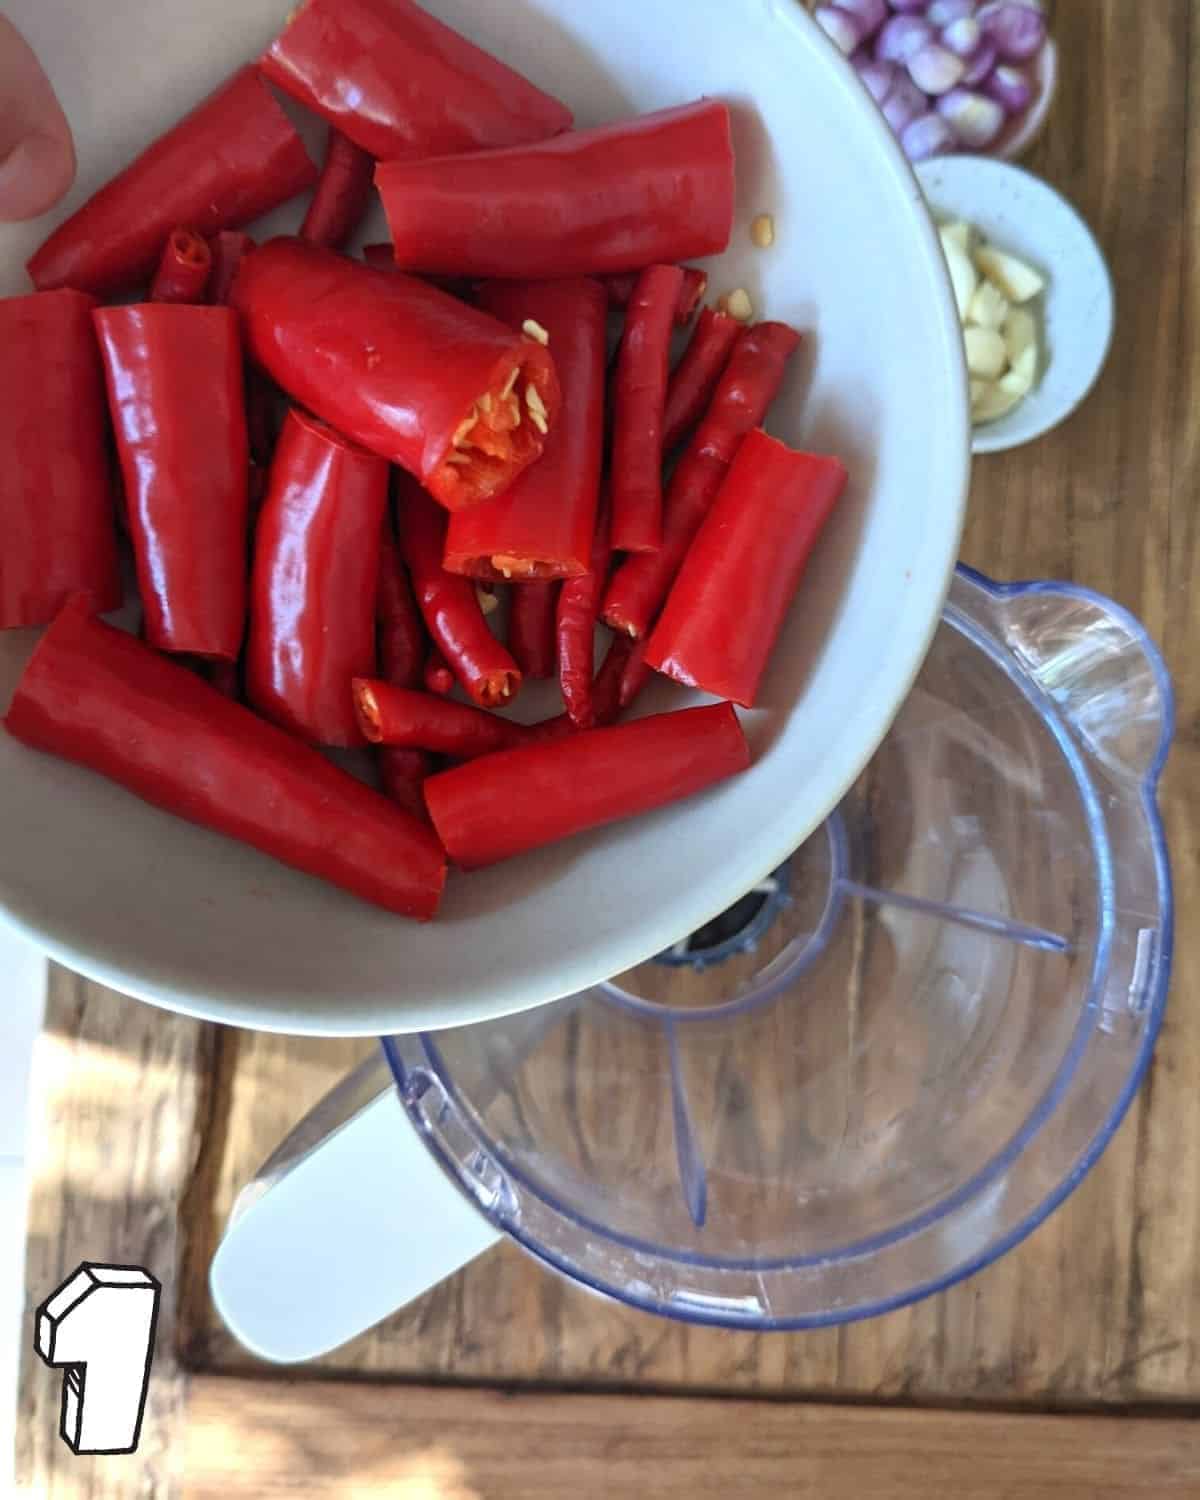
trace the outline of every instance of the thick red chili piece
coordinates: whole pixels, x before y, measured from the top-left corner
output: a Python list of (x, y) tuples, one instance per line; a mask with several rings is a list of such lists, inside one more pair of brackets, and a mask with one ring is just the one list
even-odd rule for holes
[(659, 552), (629, 558), (615, 571), (604, 596), (602, 619), (614, 629), (640, 639), (647, 634), (663, 604), (689, 546), (722, 484), (730, 463), (747, 433), (761, 424), (782, 383), (788, 361), (801, 341), (797, 331), (781, 323), (761, 323), (741, 333), (703, 420), (673, 474), (665, 500), (663, 541)]
[(435, 915), (444, 881), (446, 859), (430, 829), (334, 765), (320, 753), (216, 691), (192, 671), (164, 657), (135, 638), (89, 618), (74, 604), (63, 610), (38, 647), (20, 683), (4, 724), (18, 740), (99, 772), (157, 807), (250, 845), (292, 867), (332, 883), (393, 912), (427, 921)]
[(212, 252), (207, 242), (195, 232), (185, 228), (173, 230), (169, 237), (150, 289), (149, 298), (150, 302), (163, 302), (200, 304), (206, 300), (205, 293), (213, 266)]
[(358, 229), (368, 209), (373, 185), (374, 158), (336, 128), (330, 134), (320, 180), (300, 231), (301, 237), (314, 244), (340, 250)]
[(388, 216), (397, 264), (410, 271), (467, 276), (544, 278), (623, 272), (722, 252), (730, 242), (734, 207), (734, 164), (728, 107), (717, 101), (704, 101), (589, 130), (574, 132), (532, 146), (430, 159), (381, 162), (375, 177)]
[(573, 119), (567, 107), (408, 0), (303, 0), (284, 31), (260, 61), (267, 76), (379, 160), (444, 154), (536, 141), (569, 129)]
[(727, 703), (640, 719), (634, 723), (589, 731), (494, 754), (434, 776), (426, 784), (426, 798), (434, 826), (452, 860), (467, 870), (483, 867), (548, 843), (686, 798), (748, 767), (750, 753), (734, 709)]
[(415, 277), (379, 271), (294, 238), (278, 238), (246, 257), (232, 293), (251, 355), (295, 399), (355, 441), (406, 469), (448, 510), (470, 506), (505, 491), (541, 453), (558, 417), (562, 397), (549, 349)]
[(293, 410), (288, 414), (271, 469), (269, 489), (256, 529), (250, 630), (247, 655), (248, 701), (271, 719), (311, 742), (341, 747), (363, 744), (350, 691), (354, 677), (374, 675), (376, 660), (376, 607), (382, 528), (388, 500), (389, 469), (386, 461), (351, 444), (315, 418)]
[(232, 661), (240, 654), (246, 619), (246, 556), (249, 467), (241, 346), (236, 315), (228, 308), (159, 304), (100, 308), (93, 314), (106, 370), (110, 406), (123, 473), (147, 642), (163, 650)]
[(414, 592), (428, 632), (460, 684), (476, 703), (484, 707), (497, 707), (512, 701), (520, 688), (521, 672), (515, 660), (489, 630), (471, 580), (447, 572), (442, 564), (447, 517), (417, 485), (406, 478), (397, 486), (397, 526), (400, 549), (410, 571)]
[[(452, 571), (492, 580), (567, 577), (582, 574), (588, 566), (599, 496), (604, 428), (607, 299), (600, 283), (583, 277), (549, 282), (489, 282), (479, 289), (479, 306), (508, 325), (547, 340), (563, 393), (562, 407), (541, 459), (527, 469), (506, 492), (484, 506), (454, 513), (449, 526), (444, 564)], [(539, 420), (530, 410), (528, 420)]]
[(298, 134), (254, 67), (245, 67), (142, 154), (52, 234), (28, 263), (29, 274), (38, 289), (69, 286), (103, 295), (123, 291), (151, 277), (172, 228), (183, 223), (205, 236), (248, 223), (314, 185), (318, 174)]
[(750, 708), (754, 704), (760, 680), (813, 549), (845, 485), (846, 471), (839, 459), (796, 452), (759, 430), (749, 434), (742, 444), (718, 496), (692, 544), (646, 652), (646, 663), (676, 680)]
[(90, 608), (100, 613), (119, 607), (122, 595), (117, 549), (115, 504), (107, 444), (107, 417), (103, 373), (92, 321), (94, 299), (71, 290), (0, 300), (0, 573), (0, 630), (47, 624), (72, 594), (84, 595)]
[(428, 693), (396, 687), (382, 681), (359, 678), (353, 684), (354, 702), (363, 736), (372, 744), (430, 751), (464, 761), (523, 744), (530, 734), (526, 727), (483, 710)]
[(628, 305), (615, 376), (611, 471), (612, 543), (614, 549), (629, 552), (654, 552), (661, 546), (663, 498), (662, 487), (664, 416), (670, 367), (670, 342), (683, 273), (678, 266), (652, 266), (641, 272)]
[(666, 453), (670, 453), (689, 437), (702, 418), (712, 399), (743, 325), (729, 315), (707, 307), (702, 312), (685, 353), (672, 373), (668, 388), (664, 420), (663, 446)]

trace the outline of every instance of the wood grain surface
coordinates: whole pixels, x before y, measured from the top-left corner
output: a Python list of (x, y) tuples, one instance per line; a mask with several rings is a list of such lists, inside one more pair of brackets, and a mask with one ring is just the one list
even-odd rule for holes
[[(1112, 596), (1138, 614), (1165, 650), (1177, 684), (1180, 729), (1163, 791), (1178, 903), (1177, 961), (1167, 1021), (1150, 1078), (1102, 1162), (1060, 1212), (1002, 1262), (940, 1297), (874, 1322), (808, 1335), (752, 1337), (662, 1322), (591, 1298), (503, 1245), (414, 1306), (306, 1373), (521, 1385), (750, 1394), (917, 1405), (1054, 1408), (1200, 1405), (1200, 615), (1195, 586), (1200, 576), (1200, 0), (1061, 0), (1052, 8), (1064, 66), (1051, 123), (1027, 164), (1068, 194), (1096, 230), (1116, 278), (1119, 317), (1113, 353), (1096, 393), (1066, 426), (1031, 447), (977, 461), (963, 558), (993, 576), (1074, 578)], [(596, 1474), (653, 1493), (703, 1494), (710, 1475), (739, 1476), (742, 1455), (768, 1454), (749, 1489), (901, 1499), (917, 1492), (975, 1497), (1200, 1494), (1191, 1428), (1172, 1421), (1005, 1425), (1005, 1418), (842, 1413), (827, 1434), (822, 1416), (765, 1404), (718, 1409), (695, 1402), (578, 1399), (562, 1407), (461, 1392), (455, 1397), (284, 1382), (237, 1350), (216, 1319), (204, 1286), (208, 1260), (235, 1194), (297, 1119), (363, 1055), (363, 1044), (296, 1041), (219, 1030), (164, 1015), (59, 974), (37, 1068), (44, 1121), (32, 1198), (29, 1310), (84, 1256), (143, 1260), (173, 1291), (161, 1334), (146, 1437), (136, 1462), (74, 1459), (56, 1439), (58, 1377), (26, 1355), (22, 1387), (21, 1472), (31, 1491), (54, 1498), (178, 1495), (186, 1435), (196, 1494), (549, 1495), (548, 1463), (578, 1430), (579, 1459), (596, 1458)], [(447, 1467), (436, 1485), (398, 1462), (424, 1445)], [(530, 1424), (519, 1451), (502, 1450), (503, 1412)], [(422, 1417), (414, 1438), (387, 1424), (393, 1409)], [(655, 1478), (660, 1455), (672, 1457), (675, 1490)], [(221, 1377), (258, 1368), (262, 1384)], [(1026, 1444), (1027, 1469), (1004, 1468)], [(579, 1463), (568, 1487), (588, 1494)], [(197, 1372), (185, 1421), (186, 1371)]]
[(1182, 1421), (928, 1413), (672, 1398), (625, 1398), (391, 1388), (352, 1383), (292, 1385), (208, 1377), (197, 1381), (191, 1396), (182, 1500), (263, 1500), (300, 1493), (315, 1500), (434, 1500), (611, 1500), (611, 1496), (686, 1496), (690, 1500), (726, 1500), (730, 1496), (780, 1496), (792, 1500), (1113, 1500), (1182, 1500), (1200, 1493), (1200, 1426)]

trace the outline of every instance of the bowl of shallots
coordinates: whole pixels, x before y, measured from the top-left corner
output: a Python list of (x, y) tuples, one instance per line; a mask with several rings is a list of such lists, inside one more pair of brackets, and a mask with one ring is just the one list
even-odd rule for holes
[(836, 0), (814, 6), (813, 15), (832, 42), (849, 58), (912, 162), (953, 153), (985, 154), (1012, 160), (1024, 153), (1038, 136), (1050, 109), (1057, 79), (1057, 48), (1049, 35), (1041, 0)]

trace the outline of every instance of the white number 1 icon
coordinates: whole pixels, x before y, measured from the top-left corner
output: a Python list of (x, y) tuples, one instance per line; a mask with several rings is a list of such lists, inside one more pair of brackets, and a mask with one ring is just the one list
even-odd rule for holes
[(136, 1452), (148, 1386), (161, 1285), (145, 1268), (84, 1263), (36, 1310), (35, 1349), (49, 1366), (64, 1368), (60, 1434), (75, 1454), (115, 1454)]

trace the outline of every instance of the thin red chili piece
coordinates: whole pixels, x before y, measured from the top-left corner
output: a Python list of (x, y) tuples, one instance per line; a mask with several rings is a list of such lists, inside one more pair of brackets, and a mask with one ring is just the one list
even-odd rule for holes
[(642, 271), (626, 311), (625, 324), (615, 376), (611, 467), (612, 544), (614, 549), (630, 552), (654, 552), (661, 545), (663, 500), (662, 477), (665, 402), (670, 372), (670, 345), (675, 309), (684, 274), (678, 266), (656, 265)]
[(245, 259), (232, 296), (241, 315), (249, 353), (292, 397), (358, 443), (409, 471), (447, 510), (470, 506), (504, 491), (541, 453), (558, 417), (562, 396), (548, 348), (422, 281), (400, 273), (383, 273), (295, 238), (274, 239)]
[(602, 617), (612, 628), (640, 639), (647, 634), (665, 600), (689, 546), (722, 484), (729, 465), (746, 434), (762, 422), (781, 385), (788, 361), (800, 342), (799, 333), (782, 323), (761, 323), (743, 332), (735, 343), (733, 353), (707, 411), (675, 471), (665, 499), (663, 545), (658, 553), (628, 558), (614, 573), (604, 597)]
[(233, 661), (239, 656), (245, 628), (249, 458), (244, 401), (242, 354), (236, 314), (229, 308), (149, 304), (96, 309), (94, 319), (107, 376), (109, 401), (128, 499), (130, 527), (148, 642), (159, 649)]
[(342, 249), (360, 226), (369, 206), (373, 186), (374, 158), (335, 127), (330, 133), (321, 176), (300, 231), (301, 237), (309, 242), (337, 250)]
[(536, 141), (570, 128), (573, 119), (566, 106), (408, 0), (304, 0), (259, 64), (270, 79), (378, 159), (436, 155)]
[(443, 654), (437, 647), (433, 646), (430, 650), (424, 667), (423, 680), (426, 691), (438, 696), (445, 697), (452, 693), (455, 685), (455, 677)]
[(743, 441), (719, 494), (693, 542), (646, 650), (647, 664), (675, 680), (748, 707), (755, 703), (759, 684), (810, 555), (846, 483), (846, 470), (838, 459), (796, 452), (757, 429)]
[(607, 302), (600, 283), (581, 277), (549, 282), (488, 282), (478, 290), (481, 308), (516, 329), (528, 328), (548, 341), (563, 391), (563, 404), (540, 461), (528, 468), (505, 493), (485, 505), (454, 513), (449, 526), (444, 564), (449, 570), (492, 580), (527, 577), (548, 578), (581, 574), (588, 566), (599, 496), (604, 429)]
[(377, 752), (381, 789), (388, 799), (425, 823), (429, 821), (423, 788), (431, 768), (431, 757), (423, 751), (381, 747)]
[(411, 583), (388, 519), (382, 530), (377, 608), (380, 675), (388, 682), (400, 687), (416, 687), (422, 680), (428, 649), (426, 632), (414, 597)]
[(318, 175), (300, 137), (253, 66), (238, 72), (96, 194), (48, 238), (28, 263), (29, 275), (40, 290), (66, 285), (103, 295), (124, 291), (151, 277), (168, 236), (176, 225), (186, 224), (205, 237), (249, 223), (312, 186)]
[(379, 680), (356, 678), (353, 684), (354, 703), (362, 733), (371, 744), (429, 751), (466, 761), (520, 745), (529, 737), (527, 728), (481, 709), (421, 691), (397, 687)]
[[(707, 273), (695, 267), (683, 266), (683, 279), (675, 314), (676, 325), (683, 327), (689, 324), (707, 293), (709, 282)], [(623, 309), (627, 307), (636, 287), (638, 277), (637, 273), (619, 273), (605, 276), (603, 280), (611, 307)]]
[(383, 522), (387, 507), (389, 471), (386, 461), (352, 444), (317, 419), (294, 410), (288, 414), (272, 466), (268, 494), (257, 525), (252, 586), (251, 624), (247, 653), (247, 693), (249, 702), (271, 719), (311, 742), (343, 747), (363, 744), (349, 690), (353, 677), (374, 675), (376, 663), (376, 606)]
[(715, 309), (705, 308), (702, 312), (686, 351), (672, 373), (668, 388), (664, 420), (664, 452), (670, 454), (689, 436), (701, 420), (713, 397), (743, 325), (727, 314)]
[(508, 621), (508, 645), (525, 678), (545, 680), (555, 676), (557, 662), (556, 639), (556, 614), (560, 585), (556, 582), (540, 582), (532, 581), (519, 584), (511, 590)]
[(734, 709), (727, 703), (649, 717), (628, 724), (582, 732), (547, 743), (538, 742), (490, 755), (432, 777), (426, 784), (426, 799), (435, 828), (452, 860), (465, 869), (476, 869), (572, 835), (685, 798), (749, 767), (749, 750)]
[(201, 236), (186, 228), (177, 228), (169, 236), (149, 293), (149, 302), (197, 304), (207, 301), (205, 294), (212, 269), (212, 253), (208, 244)]
[(228, 305), (233, 284), (243, 259), (255, 246), (255, 240), (243, 231), (227, 230), (219, 233), (211, 238), (209, 245), (212, 258), (212, 269), (207, 288), (207, 301), (213, 305)]
[(94, 299), (71, 290), (0, 299), (0, 561), (0, 630), (48, 624), (71, 595), (85, 595), (90, 608), (100, 613), (119, 607), (122, 597), (116, 530), (116, 497), (120, 492), (109, 460), (104, 376), (92, 322)]
[(614, 639), (614, 649), (619, 644), (628, 647), (628, 654), (621, 663), (621, 671), (618, 686), (618, 707), (622, 711), (632, 706), (653, 674), (652, 670), (645, 662), (646, 644), (645, 640), (634, 642), (627, 636), (616, 635)]
[(375, 177), (387, 213), (397, 264), (411, 271), (479, 277), (536, 278), (628, 272), (725, 251), (733, 231), (734, 162), (727, 105), (708, 100), (550, 139), (535, 145), (449, 157), (380, 161)]
[[(377, 606), (379, 671), (384, 680), (398, 687), (415, 688), (422, 685), (428, 645), (426, 633), (413, 595), (412, 586), (398, 549), (389, 513), (383, 526)], [(421, 750), (383, 749), (376, 752), (383, 793), (423, 819), (427, 819), (422, 787), (431, 769), (431, 758)]]
[(65, 608), (43, 638), (21, 680), (4, 724), (21, 742), (95, 770), (166, 811), (249, 844), (285, 864), (331, 882), (393, 912), (425, 920), (435, 915), (444, 881), (445, 856), (433, 832), (305, 744), (217, 692), (197, 675), (127, 634), (90, 619), (74, 603)]
[(595, 633), (601, 599), (607, 579), (611, 553), (607, 506), (598, 525), (592, 552), (592, 565), (587, 574), (564, 583), (559, 597), (556, 626), (560, 686), (569, 718), (574, 726), (581, 729), (592, 728), (598, 721), (594, 694)]
[(472, 581), (447, 572), (442, 565), (446, 525), (446, 515), (416, 483), (404, 477), (398, 477), (397, 529), (400, 548), (411, 575), (414, 593), (429, 633), (464, 690), (481, 707), (497, 707), (513, 701), (521, 685), (521, 672), (516, 662), (487, 626)]

